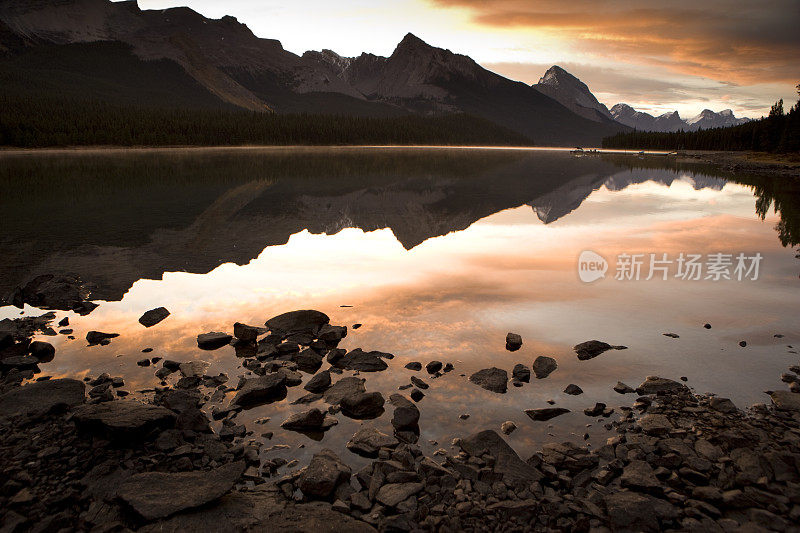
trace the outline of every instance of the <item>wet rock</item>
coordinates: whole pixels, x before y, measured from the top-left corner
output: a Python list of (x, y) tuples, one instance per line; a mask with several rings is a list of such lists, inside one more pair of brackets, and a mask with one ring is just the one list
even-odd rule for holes
[(41, 341), (32, 341), (28, 347), (28, 352), (30, 356), (35, 358), (38, 362), (42, 363), (51, 362), (54, 358), (55, 352), (55, 348), (49, 343)]
[(516, 364), (512, 371), (512, 378), (516, 381), (522, 383), (526, 383), (530, 381), (531, 372), (529, 368), (522, 364)]
[(800, 411), (800, 394), (787, 391), (775, 391), (770, 393), (770, 397), (777, 410), (790, 411)]
[(542, 477), (541, 473), (535, 468), (523, 461), (498, 433), (492, 430), (485, 430), (469, 436), (461, 440), (459, 445), (462, 450), (472, 456), (479, 457), (485, 453), (491, 455), (495, 460), (492, 471), (497, 474), (501, 475), (506, 482), (511, 483), (521, 482), (526, 483), (538, 482)]
[(620, 394), (625, 394), (634, 393), (637, 391), (628, 385), (622, 382), (618, 382), (613, 388), (614, 391)]
[(569, 384), (564, 390), (563, 392), (569, 395), (578, 395), (583, 394), (583, 390), (578, 386), (574, 384)]
[(333, 326), (326, 324), (322, 326), (317, 334), (317, 338), (325, 343), (329, 347), (338, 345), (341, 340), (347, 336), (347, 326)]
[(139, 360), (136, 362), (137, 366), (144, 367), (148, 367), (152, 364), (151, 363), (150, 359), (141, 359), (143, 360)]
[(606, 404), (598, 402), (594, 407), (590, 408), (584, 409), (584, 415), (593, 417), (602, 415), (606, 408)]
[(662, 530), (659, 519), (672, 518), (678, 514), (673, 507), (665, 501), (649, 496), (627, 491), (620, 491), (605, 496), (605, 505), (608, 514), (609, 524), (614, 531), (633, 531), (656, 532)]
[(686, 390), (686, 386), (676, 381), (655, 376), (648, 376), (644, 382), (637, 387), (636, 392), (641, 395), (645, 395), (663, 393), (671, 393)]
[(539, 356), (534, 360), (533, 367), (533, 371), (537, 379), (543, 379), (547, 377), (559, 367), (555, 359), (545, 356)]
[(391, 354), (386, 354), (382, 352), (373, 351), (369, 352), (365, 352), (358, 347), (348, 353), (335, 364), (337, 366), (346, 370), (354, 370), (366, 372), (376, 372), (385, 370), (388, 366), (383, 358), (388, 355), (392, 358)]
[(537, 409), (529, 409), (524, 411), (532, 420), (537, 421), (546, 421), (569, 412), (571, 410), (564, 408), (539, 408)]
[(443, 366), (443, 364), (439, 361), (430, 361), (426, 366), (426, 371), (430, 374), (435, 374), (441, 370)]
[(389, 507), (396, 507), (402, 502), (412, 496), (422, 491), (425, 486), (421, 483), (392, 483), (384, 485), (379, 489), (376, 496), (376, 500)]
[(145, 312), (139, 319), (139, 323), (148, 328), (153, 326), (159, 323), (168, 317), (171, 313), (164, 307), (159, 307)]
[(308, 348), (293, 355), (291, 360), (297, 364), (298, 369), (309, 374), (313, 374), (318, 371), (322, 364), (323, 358), (320, 354), (309, 348)]
[(244, 384), (239, 390), (231, 402), (232, 406), (247, 408), (283, 399), (287, 395), (286, 382), (286, 376), (282, 373), (275, 373), (246, 380)]
[(707, 323), (702, 326), (706, 329), (710, 329), (712, 328), (711, 324)]
[(670, 421), (668, 417), (662, 414), (656, 414), (652, 413), (644, 416), (639, 420), (639, 425), (644, 433), (652, 435), (663, 435), (668, 433), (673, 429), (673, 425)]
[(378, 453), (381, 448), (395, 448), (400, 442), (394, 437), (381, 432), (371, 426), (362, 426), (352, 437), (346, 444), (347, 449), (354, 453), (365, 457), (374, 458), (378, 456)]
[(241, 341), (248, 342), (252, 342), (256, 341), (257, 337), (264, 334), (269, 330), (256, 326), (252, 326), (238, 322), (234, 323), (234, 336)]
[(506, 349), (510, 351), (516, 351), (520, 349), (523, 343), (521, 335), (514, 333), (509, 332), (506, 337)]
[(353, 377), (345, 377), (335, 383), (322, 394), (325, 402), (334, 405), (340, 404), (343, 398), (348, 396), (352, 396), (366, 391), (365, 385), (365, 379)]
[(146, 520), (154, 520), (164, 518), (184, 510), (196, 508), (217, 500), (231, 490), (244, 471), (246, 465), (242, 462), (236, 462), (208, 471), (179, 472), (175, 473), (147, 472), (133, 475), (121, 485), (117, 493), (118, 498)]
[(740, 347), (745, 347), (747, 346), (747, 342), (743, 340), (738, 343)]
[(430, 387), (429, 386), (426, 382), (419, 378), (415, 376), (412, 376), (410, 380), (412, 384), (420, 389), (425, 390), (426, 390)]
[(357, 419), (369, 419), (376, 418), (384, 412), (383, 406), (385, 401), (381, 393), (377, 392), (367, 393), (363, 392), (343, 397), (340, 403), (343, 414), (349, 417)]
[(184, 362), (179, 364), (179, 370), (182, 376), (187, 377), (203, 377), (210, 366), (210, 363), (202, 360), (196, 360), (194, 361)]
[(175, 422), (175, 427), (180, 430), (189, 431), (200, 433), (204, 433), (211, 432), (210, 424), (208, 418), (203, 412), (196, 408), (189, 408), (179, 413)]
[(624, 487), (646, 492), (661, 490), (661, 485), (654, 473), (652, 468), (646, 461), (640, 460), (633, 460), (624, 469), (620, 479), (620, 484)]
[(314, 499), (329, 499), (337, 487), (350, 479), (351, 471), (332, 450), (324, 449), (313, 456), (309, 464), (300, 475), (297, 482), (298, 487), (306, 497)]
[(400, 431), (409, 431), (419, 434), (419, 424), (420, 412), (417, 406), (400, 394), (393, 394), (390, 399), (395, 408), (391, 423), (395, 430)]
[(679, 338), (679, 335), (675, 333), (663, 333), (662, 335), (667, 337), (674, 338)]
[(507, 389), (508, 376), (506, 371), (495, 367), (484, 369), (472, 374), (469, 378), (470, 381), (489, 391), (497, 393), (505, 393)]
[(315, 336), (323, 325), (328, 324), (330, 320), (328, 316), (321, 312), (314, 310), (299, 310), (281, 314), (266, 321), (265, 325), (271, 331), (285, 337), (296, 334), (305, 334)]
[(512, 421), (505, 421), (501, 426), (501, 431), (506, 435), (510, 435), (513, 431), (517, 429), (517, 428), (516, 424)]
[(727, 398), (713, 397), (709, 403), (710, 407), (716, 411), (724, 413), (733, 413), (739, 411), (731, 400)]
[(52, 379), (47, 381), (37, 382), (14, 388), (0, 396), (0, 418), (19, 415), (30, 416), (35, 416), (79, 405), (85, 403), (85, 386), (82, 381), (71, 379)]
[(410, 362), (405, 365), (405, 368), (414, 371), (418, 371), (422, 369), (422, 364), (419, 362)]
[(209, 332), (197, 336), (197, 343), (199, 348), (205, 350), (215, 350), (220, 348), (229, 344), (233, 338), (230, 334), (219, 332)]
[(189, 409), (195, 409), (199, 406), (202, 399), (201, 393), (196, 390), (166, 390), (156, 395), (156, 401), (165, 407), (171, 410), (179, 413)]
[(579, 360), (587, 360), (598, 356), (606, 351), (614, 349), (617, 350), (626, 349), (626, 346), (613, 346), (604, 342), (595, 340), (591, 340), (578, 344), (573, 348), (577, 355)]
[(327, 429), (336, 424), (335, 419), (331, 418), (326, 418), (326, 414), (317, 408), (294, 414), (281, 423), (282, 428), (295, 431), (305, 431), (322, 430)]
[(73, 418), (81, 429), (102, 434), (114, 439), (140, 439), (146, 436), (153, 429), (167, 429), (174, 425), (176, 416), (173, 412), (163, 407), (144, 404), (134, 400), (120, 400), (98, 404), (84, 405), (74, 409)]
[(331, 379), (330, 372), (326, 370), (315, 375), (308, 381), (304, 387), (305, 390), (314, 393), (324, 393), (331, 385)]
[(111, 339), (120, 336), (116, 333), (108, 333), (96, 331), (89, 331), (86, 336), (86, 341), (91, 345), (95, 345), (100, 344)]
[(418, 402), (423, 399), (425, 395), (420, 391), (421, 390), (414, 388), (410, 394), (411, 399), (416, 402)]

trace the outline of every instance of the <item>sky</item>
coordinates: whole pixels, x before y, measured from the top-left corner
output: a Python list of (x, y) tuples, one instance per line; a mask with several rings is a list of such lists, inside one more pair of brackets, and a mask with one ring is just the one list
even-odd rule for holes
[(769, 106), (780, 97), (792, 105), (797, 99), (796, 85), (800, 82), (800, 0), (614, 0), (610, 1), (576, 0), (385, 0), (356, 0), (332, 2), (325, 0), (296, 0), (292, 2), (266, 0), (138, 0), (142, 9), (188, 6), (210, 18), (233, 15), (260, 37), (279, 39), (286, 50), (301, 54), (307, 50), (331, 49), (345, 57), (367, 52), (388, 56), (408, 31), (434, 46), (468, 55), (486, 68), (515, 80), (534, 84), (551, 65), (558, 64), (585, 82), (600, 101), (609, 107), (621, 101), (653, 115), (675, 110), (688, 119), (707, 107), (715, 111), (732, 108), (737, 116), (759, 117), (768, 113)]

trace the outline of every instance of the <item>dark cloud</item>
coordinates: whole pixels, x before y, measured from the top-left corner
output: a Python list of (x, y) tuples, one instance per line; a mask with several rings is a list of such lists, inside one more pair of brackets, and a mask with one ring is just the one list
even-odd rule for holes
[(648, 0), (633, 2), (621, 0), (606, 2), (579, 0), (568, 2), (549, 0), (532, 1), (518, 0), (431, 0), (437, 6), (470, 8), (477, 23), (493, 27), (512, 28), (530, 28), (559, 33), (578, 50), (613, 58), (621, 61), (642, 63), (667, 68), (680, 73), (703, 76), (715, 80), (740, 84), (763, 82), (796, 82), (800, 77), (800, 3), (795, 0), (768, 0), (756, 2), (735, 0), (679, 0), (671, 2)]

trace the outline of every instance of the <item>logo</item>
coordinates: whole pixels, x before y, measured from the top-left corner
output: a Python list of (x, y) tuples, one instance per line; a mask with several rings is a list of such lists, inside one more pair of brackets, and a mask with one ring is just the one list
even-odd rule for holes
[(608, 263), (605, 258), (595, 252), (589, 250), (585, 250), (580, 253), (578, 260), (578, 271), (579, 277), (583, 282), (588, 283), (604, 278), (608, 268)]

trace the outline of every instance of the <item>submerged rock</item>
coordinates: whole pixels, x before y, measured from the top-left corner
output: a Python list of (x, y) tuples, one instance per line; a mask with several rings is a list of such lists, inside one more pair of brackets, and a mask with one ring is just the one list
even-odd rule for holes
[(281, 423), (282, 428), (295, 431), (319, 431), (328, 429), (339, 422), (334, 418), (326, 417), (326, 413), (318, 409), (314, 408), (303, 412), (294, 414)]
[(508, 376), (506, 371), (495, 367), (481, 370), (473, 374), (469, 378), (469, 380), (487, 390), (498, 393), (505, 393), (507, 389)]
[(598, 356), (606, 351), (614, 349), (615, 350), (620, 350), (628, 348), (624, 346), (614, 346), (604, 342), (596, 340), (590, 340), (577, 345), (573, 348), (577, 355), (579, 360), (587, 360)]
[(534, 360), (533, 367), (533, 371), (537, 379), (543, 379), (547, 377), (558, 368), (557, 361), (553, 358), (546, 356), (539, 356)]
[(524, 411), (532, 420), (537, 421), (546, 421), (566, 413), (570, 412), (570, 410), (565, 408), (540, 408), (536, 409), (529, 409)]
[(625, 394), (634, 393), (637, 391), (628, 385), (622, 382), (618, 382), (613, 388), (614, 391), (620, 394)]
[(153, 326), (159, 323), (168, 317), (171, 313), (164, 307), (159, 307), (145, 312), (139, 319), (139, 323), (148, 328)]
[(296, 334), (306, 334), (315, 336), (323, 325), (328, 324), (330, 320), (326, 314), (315, 310), (300, 310), (284, 313), (274, 317), (266, 321), (265, 325), (271, 331), (285, 337)]
[(686, 390), (686, 386), (681, 383), (665, 378), (654, 376), (648, 376), (645, 381), (636, 388), (636, 393), (641, 395), (656, 394), (660, 392), (668, 393)]
[(170, 473), (156, 472), (147, 472), (133, 475), (120, 486), (116, 496), (146, 520), (154, 520), (167, 517), (181, 511), (202, 506), (216, 500), (231, 490), (244, 471), (245, 466), (244, 462), (229, 463), (214, 470)]
[(383, 359), (385, 358), (392, 359), (393, 355), (382, 352), (373, 351), (369, 352), (365, 352), (359, 348), (356, 348), (337, 361), (336, 366), (348, 370), (354, 370), (366, 372), (376, 372), (385, 370), (388, 366)]

